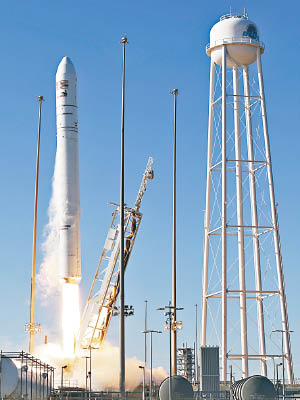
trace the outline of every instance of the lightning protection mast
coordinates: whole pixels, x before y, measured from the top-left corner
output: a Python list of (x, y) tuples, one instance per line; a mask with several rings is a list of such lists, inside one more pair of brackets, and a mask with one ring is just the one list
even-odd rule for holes
[(36, 170), (35, 185), (34, 210), (33, 236), (32, 259), (32, 272), (31, 285), (30, 308), (30, 323), (25, 323), (25, 332), (29, 332), (30, 336), (29, 345), (29, 353), (33, 355), (34, 349), (34, 335), (42, 330), (39, 323), (35, 323), (35, 289), (36, 267), (36, 263), (37, 229), (37, 222), (38, 200), (39, 171), (40, 147), (41, 121), (42, 117), (42, 103), (44, 100), (43, 96), (38, 96), (37, 99), (39, 103), (38, 131), (37, 142)]
[(257, 26), (245, 15), (225, 16), (211, 28), (210, 43), (205, 51), (211, 59), (209, 105), (206, 204), (204, 227), (204, 257), (203, 262), (201, 345), (219, 344), (221, 351), (221, 375), (223, 381), (227, 381), (227, 360), (231, 363), (244, 378), (260, 370), (261, 374), (266, 376), (268, 363), (281, 356), (280, 344), (272, 333), (272, 327), (277, 326), (282, 329), (284, 338), (284, 356), (286, 360), (289, 383), (293, 383), (293, 370), (285, 287), (275, 200), (261, 57), (264, 52), (264, 45), (260, 40)]

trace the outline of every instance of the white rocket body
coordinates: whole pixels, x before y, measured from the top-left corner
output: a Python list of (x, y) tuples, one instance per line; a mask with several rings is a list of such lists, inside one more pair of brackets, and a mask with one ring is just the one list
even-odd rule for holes
[(77, 94), (77, 78), (74, 66), (68, 57), (64, 57), (58, 67), (56, 77), (56, 109), (57, 131), (56, 175), (58, 192), (59, 210), (59, 259), (60, 277), (68, 283), (78, 283), (81, 278), (80, 224), (80, 199), (79, 176), (78, 137)]

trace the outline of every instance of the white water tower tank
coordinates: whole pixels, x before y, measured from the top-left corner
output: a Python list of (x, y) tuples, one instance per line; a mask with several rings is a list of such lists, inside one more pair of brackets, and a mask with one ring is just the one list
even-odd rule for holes
[(256, 24), (249, 20), (247, 15), (226, 15), (220, 18), (220, 21), (213, 26), (210, 32), (210, 43), (207, 47), (206, 52), (216, 64), (221, 65), (222, 63), (222, 45), (226, 45), (227, 53), (227, 66), (232, 67), (235, 65), (239, 66), (252, 64), (256, 59), (257, 48), (260, 48), (262, 54), (264, 51), (264, 45), (259, 39), (259, 32)]

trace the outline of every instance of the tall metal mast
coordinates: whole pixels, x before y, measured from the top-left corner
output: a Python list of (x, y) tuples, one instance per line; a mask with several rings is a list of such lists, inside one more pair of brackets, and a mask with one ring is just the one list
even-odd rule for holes
[(38, 96), (39, 108), (38, 131), (37, 145), (36, 168), (35, 190), (34, 207), (34, 213), (33, 236), (32, 259), (32, 271), (31, 286), (30, 309), (30, 323), (25, 325), (25, 330), (28, 331), (28, 329), (30, 334), (29, 349), (29, 353), (33, 354), (34, 350), (34, 334), (40, 330), (40, 325), (35, 323), (35, 286), (36, 264), (36, 252), (37, 230), (37, 211), (38, 195), (39, 173), (39, 164), (40, 144), (41, 122), (42, 112), (42, 108), (43, 96)]
[(125, 327), (124, 304), (125, 299), (124, 286), (124, 275), (125, 271), (124, 258), (124, 134), (125, 102), (125, 63), (126, 45), (128, 42), (126, 37), (122, 37), (121, 42), (123, 46), (123, 61), (122, 84), (122, 104), (121, 127), (121, 160), (120, 183), (120, 318), (120, 386), (121, 400), (125, 400)]
[(175, 375), (177, 374), (177, 341), (176, 318), (176, 306), (177, 302), (176, 285), (176, 152), (177, 118), (177, 101), (178, 89), (175, 89), (170, 92), (174, 97), (174, 125), (173, 148), (173, 219), (172, 242), (172, 305), (174, 312), (174, 323), (172, 327), (172, 374)]
[(195, 304), (195, 355), (194, 353), (195, 361), (195, 381), (198, 388), (199, 391), (199, 378), (198, 374), (199, 370), (198, 365), (198, 304)]

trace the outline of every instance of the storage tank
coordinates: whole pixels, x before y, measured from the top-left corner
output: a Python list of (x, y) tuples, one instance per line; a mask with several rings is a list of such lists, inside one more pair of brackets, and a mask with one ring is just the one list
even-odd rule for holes
[[(181, 399), (188, 400), (192, 400), (194, 395), (192, 386), (190, 382), (188, 380), (183, 377), (178, 375), (175, 375), (171, 377), (172, 394), (172, 397), (171, 395), (172, 400)], [(169, 400), (169, 382), (170, 378), (168, 376), (161, 384), (159, 390), (159, 399), (162, 400)]]
[(34, 400), (38, 400), (47, 399), (51, 391), (53, 384), (53, 377), (54, 369), (48, 365), (43, 363), (39, 360), (25, 353), (13, 353), (14, 358), (1, 354), (0, 361), (1, 378), (0, 383), (0, 397), (13, 400), (23, 398), (28, 398)]
[(260, 41), (259, 32), (256, 24), (248, 19), (248, 15), (227, 15), (220, 18), (220, 21), (213, 26), (210, 32), (210, 42), (206, 49), (207, 56), (208, 54), (216, 64), (221, 65), (222, 63), (222, 45), (226, 44), (227, 54), (227, 63), (228, 67), (245, 65), (251, 65), (256, 59), (257, 48), (259, 47), (262, 54), (264, 51), (264, 44)]
[(230, 387), (232, 398), (235, 400), (253, 400), (257, 399), (264, 400), (276, 400), (276, 392), (275, 388), (273, 384), (269, 379), (264, 376), (259, 375), (255, 375), (244, 379), (240, 380), (231, 385), (231, 389)]

